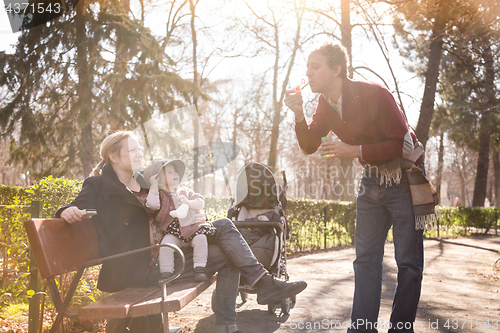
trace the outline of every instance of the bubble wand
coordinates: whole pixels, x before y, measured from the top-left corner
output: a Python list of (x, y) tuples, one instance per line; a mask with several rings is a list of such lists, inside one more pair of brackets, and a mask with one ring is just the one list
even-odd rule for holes
[(302, 78), (301, 81), (301, 83), (295, 87), (295, 91), (298, 92), (299, 92), (304, 89), (304, 88), (308, 86), (309, 82), (306, 82), (305, 78)]

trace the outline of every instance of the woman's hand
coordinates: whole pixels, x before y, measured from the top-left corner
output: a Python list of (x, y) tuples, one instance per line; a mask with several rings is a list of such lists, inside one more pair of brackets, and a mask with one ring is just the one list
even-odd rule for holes
[(327, 155), (331, 155), (324, 158), (327, 160), (338, 158), (361, 158), (360, 146), (352, 145), (347, 144), (340, 141), (326, 141), (319, 146), (318, 151), (322, 156)]
[(61, 218), (63, 218), (66, 222), (71, 224), (77, 222), (81, 221), (84, 216), (83, 212), (76, 207), (75, 206), (71, 206), (64, 210), (61, 214)]

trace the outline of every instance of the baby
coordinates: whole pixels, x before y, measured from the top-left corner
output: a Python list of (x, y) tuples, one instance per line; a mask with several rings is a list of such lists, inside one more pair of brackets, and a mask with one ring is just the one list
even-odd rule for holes
[[(187, 188), (178, 186), (181, 181), (185, 171), (185, 164), (180, 160), (169, 160), (161, 158), (156, 158), (145, 168), (144, 179), (149, 180), (150, 190), (147, 197), (146, 207), (153, 211), (158, 211), (155, 220), (159, 224), (159, 229), (165, 233), (161, 244), (172, 244), (182, 247), (193, 246), (194, 278), (196, 282), (207, 280), (206, 266), (208, 251), (207, 235), (214, 234), (215, 229), (209, 222), (196, 222), (193, 216), (204, 207), (204, 200), (202, 196)], [(172, 277), (174, 270), (174, 251), (167, 247), (161, 247), (159, 253), (160, 281)]]

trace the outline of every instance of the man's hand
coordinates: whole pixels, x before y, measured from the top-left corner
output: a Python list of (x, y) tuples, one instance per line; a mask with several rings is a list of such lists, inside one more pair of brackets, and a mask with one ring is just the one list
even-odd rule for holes
[(360, 145), (351, 145), (344, 143), (340, 141), (327, 141), (322, 143), (318, 149), (318, 151), (322, 156), (326, 155), (330, 155), (329, 157), (325, 157), (325, 160), (328, 160), (336, 158), (360, 158), (361, 156), (360, 149)]
[(70, 207), (69, 207), (62, 212), (61, 214), (61, 218), (63, 218), (66, 222), (71, 224), (77, 222), (81, 221), (83, 218), (87, 218), (91, 216), (86, 215), (84, 209), (83, 211), (74, 206)]
[(285, 96), (284, 102), (287, 107), (294, 112), (296, 121), (301, 121), (304, 119), (303, 108), (303, 102), (302, 95), (300, 91), (292, 90), (287, 90), (285, 94), (286, 98)]

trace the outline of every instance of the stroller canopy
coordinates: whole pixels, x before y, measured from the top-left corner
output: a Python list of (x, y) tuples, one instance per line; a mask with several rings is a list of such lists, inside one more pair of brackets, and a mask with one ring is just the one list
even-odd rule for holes
[(282, 194), (281, 186), (280, 186), (271, 170), (266, 166), (260, 163), (252, 162), (244, 166), (240, 171), (237, 178), (234, 202), (235, 207), (245, 205), (249, 208), (264, 209), (273, 209), (280, 204), (280, 197)]

